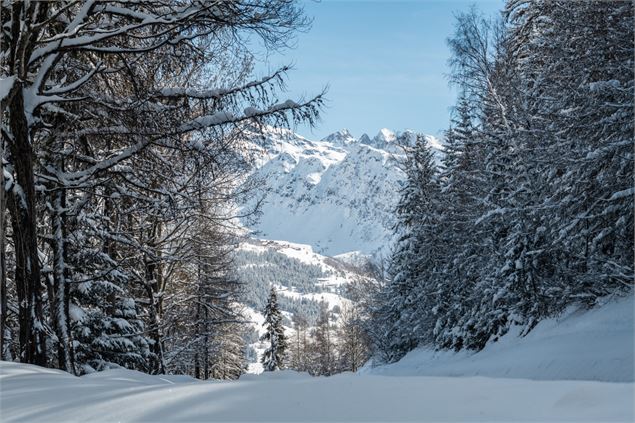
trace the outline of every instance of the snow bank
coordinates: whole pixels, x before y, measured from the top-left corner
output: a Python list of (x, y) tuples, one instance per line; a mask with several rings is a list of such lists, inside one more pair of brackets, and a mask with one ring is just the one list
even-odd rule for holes
[(411, 352), (400, 361), (390, 365), (372, 368), (368, 365), (361, 372), (384, 375), (469, 376), (507, 377), (543, 380), (588, 380), (618, 382), (634, 382), (634, 300), (632, 296), (611, 301), (600, 307), (590, 310), (570, 309), (560, 317), (542, 321), (526, 337), (520, 338), (518, 330), (512, 330), (497, 342), (489, 344), (479, 353), (436, 351), (425, 349), (419, 349)]
[(280, 421), (593, 421), (632, 421), (634, 417), (632, 405), (634, 384), (575, 381), (539, 381), (474, 377), (459, 378), (437, 377), (391, 377), (348, 373), (328, 378), (312, 378), (290, 372), (256, 377), (251, 375), (236, 382), (180, 382), (164, 376), (150, 376), (131, 371), (113, 370), (78, 378), (62, 372), (23, 364), (0, 362), (0, 421), (5, 422), (141, 422)]

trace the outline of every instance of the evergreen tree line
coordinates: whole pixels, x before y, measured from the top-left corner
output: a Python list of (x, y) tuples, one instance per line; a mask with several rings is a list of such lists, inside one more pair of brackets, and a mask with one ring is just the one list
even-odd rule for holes
[[(310, 264), (271, 249), (267, 249), (263, 251), (252, 251), (240, 248), (234, 253), (232, 277), (244, 284), (244, 291), (242, 302), (246, 305), (256, 310), (264, 310), (271, 286), (284, 287), (301, 294), (317, 294), (325, 292), (332, 292), (351, 300), (351, 294), (346, 285), (333, 287), (325, 286), (320, 283), (320, 279), (327, 279), (334, 275), (344, 278), (348, 276), (356, 280), (376, 278), (374, 271), (367, 264), (365, 269), (345, 264), (335, 259), (327, 258), (325, 263), (335, 269), (323, 269), (320, 265)], [(277, 302), (281, 310), (292, 315), (299, 314), (312, 326), (316, 325), (320, 312), (320, 301), (305, 297), (295, 298), (284, 294), (277, 297)], [(286, 326), (292, 326), (292, 321), (283, 315), (283, 321)]]
[(77, 375), (118, 365), (151, 373), (178, 372), (200, 377), (236, 378), (244, 369), (243, 318), (237, 305), (243, 287), (229, 274), (234, 246), (235, 204), (252, 194), (256, 184), (242, 183), (257, 151), (246, 151), (243, 134), (256, 132), (264, 125), (286, 126), (294, 122), (314, 122), (322, 97), (300, 102), (279, 100), (287, 67), (262, 78), (253, 78), (254, 57), (246, 39), (257, 36), (268, 50), (283, 48), (295, 32), (308, 24), (298, 3), (286, 0), (244, 0), (215, 2), (138, 0), (134, 2), (62, 0), (53, 2), (3, 1), (1, 5), (0, 80), (1, 143), (0, 200), (0, 352), (2, 359), (60, 368)]
[[(324, 292), (324, 288), (318, 283), (318, 279), (329, 277), (328, 273), (323, 271), (320, 266), (308, 264), (278, 252), (270, 250), (259, 252), (238, 249), (234, 255), (232, 276), (245, 285), (242, 303), (257, 310), (263, 310), (266, 304), (270, 288), (273, 285), (285, 287), (302, 294), (319, 293)], [(290, 313), (303, 312), (309, 320), (313, 324), (317, 318), (319, 311), (319, 302), (306, 298), (295, 298), (287, 296), (281, 296), (277, 298), (281, 309)]]
[(366, 303), (366, 328), (379, 361), (395, 361), (417, 346), (425, 345), (443, 349), (480, 349), (507, 332), (511, 325), (521, 325), (523, 336), (545, 317), (556, 315), (572, 303), (592, 307), (608, 296), (633, 292), (633, 169), (634, 27), (632, 2), (606, 1), (508, 0), (500, 19), (487, 21), (475, 9), (457, 16), (456, 31), (448, 41), (452, 54), (450, 80), (460, 93), (446, 137), (444, 158), (437, 164), (422, 137), (407, 150), (403, 166), (407, 179), (396, 211), (398, 240), (394, 248), (386, 284)]

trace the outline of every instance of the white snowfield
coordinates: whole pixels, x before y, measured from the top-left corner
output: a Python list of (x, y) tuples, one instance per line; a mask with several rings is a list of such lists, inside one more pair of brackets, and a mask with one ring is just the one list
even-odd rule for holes
[[(471, 355), (443, 354), (432, 357), (424, 351), (414, 352), (395, 365), (325, 378), (316, 378), (289, 371), (244, 376), (237, 382), (197, 381), (185, 376), (151, 376), (128, 370), (111, 370), (77, 378), (61, 371), (16, 363), (0, 362), (0, 422), (194, 422), (231, 421), (573, 421), (617, 421), (630, 422), (635, 421), (633, 371), (633, 298), (613, 302), (590, 312), (571, 312), (561, 319), (553, 319), (538, 326), (532, 334), (519, 340), (514, 334), (507, 335), (495, 349), (493, 344), (480, 353)], [(470, 376), (474, 374), (485, 374), (496, 377)], [(626, 380), (630, 382), (608, 382), (612, 380)], [(421, 376), (434, 373), (440, 376)]]

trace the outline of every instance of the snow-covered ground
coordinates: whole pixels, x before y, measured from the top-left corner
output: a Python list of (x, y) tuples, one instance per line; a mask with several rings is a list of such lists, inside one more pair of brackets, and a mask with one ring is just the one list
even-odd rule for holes
[(631, 382), (635, 381), (634, 364), (635, 360), (634, 321), (635, 298), (631, 297), (611, 300), (603, 306), (591, 310), (569, 309), (561, 316), (540, 322), (527, 336), (520, 338), (517, 330), (512, 330), (497, 342), (491, 343), (478, 353), (462, 352), (437, 352), (427, 349), (419, 349), (411, 352), (395, 364), (373, 368), (367, 365), (361, 372), (397, 376), (409, 375), (430, 376), (479, 376), (521, 378), (544, 380), (590, 380), (616, 382)]
[(0, 422), (84, 422), (145, 421), (149, 422), (238, 421), (594, 421), (634, 421), (633, 346), (633, 298), (614, 301), (593, 311), (570, 311), (561, 318), (543, 322), (527, 337), (520, 339), (511, 333), (479, 354), (433, 354), (422, 350), (411, 353), (399, 363), (354, 374), (348, 373), (326, 378), (312, 378), (308, 375), (287, 371), (258, 375), (245, 375), (238, 382), (199, 381), (183, 376), (152, 376), (128, 370), (111, 370), (78, 378), (60, 371), (16, 363), (0, 362)]
[(237, 421), (565, 421), (632, 421), (634, 417), (632, 406), (633, 384), (573, 381), (534, 381), (518, 379), (427, 377), (399, 377), (346, 374), (325, 378), (315, 378), (291, 372), (247, 376), (237, 382), (198, 382), (185, 378), (150, 376), (130, 371), (114, 370), (77, 378), (61, 372), (27, 365), (2, 362), (0, 367), (2, 387), (1, 418), (2, 422), (100, 422), (137, 421), (154, 422)]

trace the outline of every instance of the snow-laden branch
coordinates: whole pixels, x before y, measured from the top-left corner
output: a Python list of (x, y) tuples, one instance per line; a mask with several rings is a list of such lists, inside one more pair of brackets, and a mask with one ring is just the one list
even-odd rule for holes
[(217, 112), (211, 115), (200, 116), (182, 125), (178, 129), (179, 132), (188, 132), (194, 130), (199, 130), (221, 125), (236, 124), (246, 120), (251, 119), (268, 116), (277, 113), (281, 113), (287, 111), (299, 109), (303, 107), (310, 106), (310, 103), (305, 103), (301, 105), (292, 100), (287, 100), (284, 102), (273, 105), (266, 109), (259, 109), (252, 107), (245, 108), (242, 115), (235, 115), (231, 112), (223, 111)]
[(164, 88), (159, 91), (159, 96), (164, 97), (186, 97), (200, 99), (218, 98), (250, 90), (256, 87), (262, 86), (270, 82), (279, 80), (291, 67), (285, 66), (274, 73), (258, 80), (253, 81), (237, 87), (227, 88), (201, 89), (186, 87), (180, 87)]

